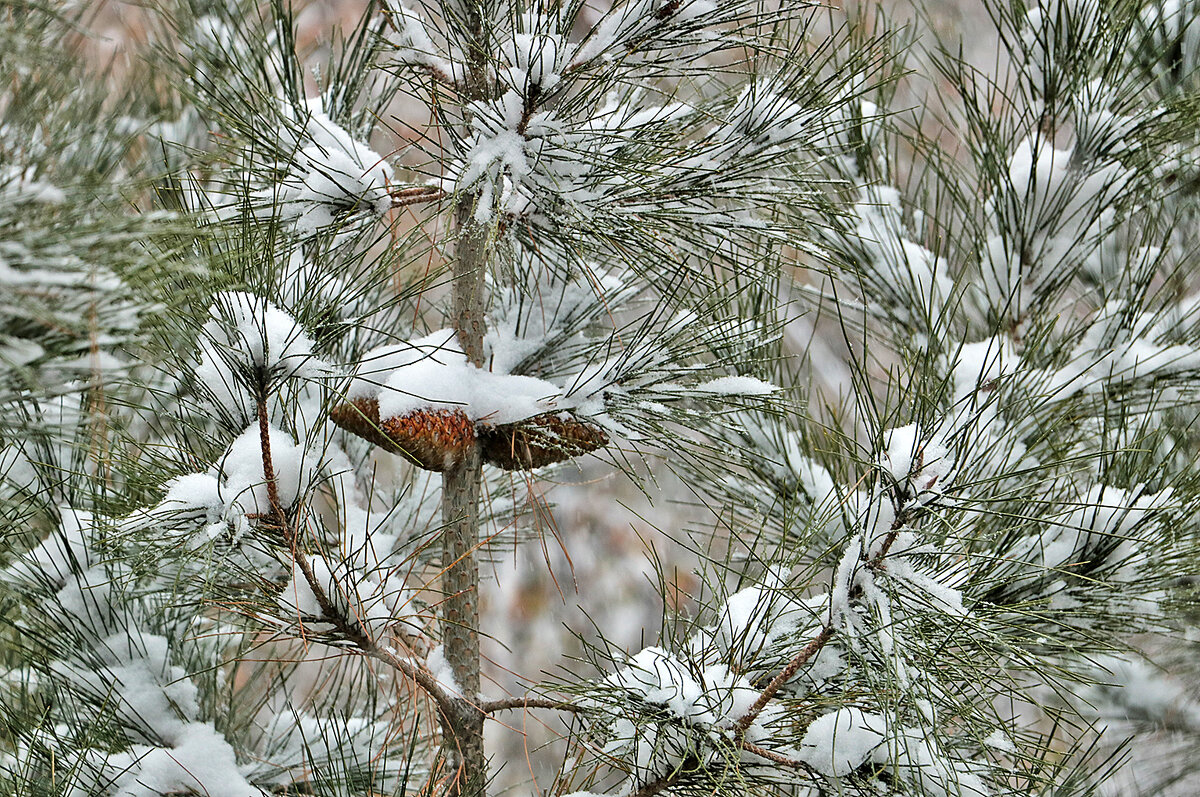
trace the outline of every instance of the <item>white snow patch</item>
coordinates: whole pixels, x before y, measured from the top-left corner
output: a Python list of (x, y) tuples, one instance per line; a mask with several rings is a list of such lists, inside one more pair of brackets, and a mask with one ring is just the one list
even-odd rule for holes
[(993, 387), (996, 381), (1016, 371), (1020, 359), (1009, 339), (1005, 337), (993, 337), (977, 342), (963, 345), (959, 350), (953, 368), (954, 402), (960, 402), (975, 394), (979, 390), (985, 390)]
[(710, 380), (695, 386), (694, 390), (701, 393), (707, 393), (715, 395), (742, 396), (759, 396), (770, 395), (778, 391), (777, 387), (767, 382), (753, 377), (743, 376), (726, 376)]
[(349, 398), (378, 398), (381, 419), (406, 416), (418, 410), (459, 409), (471, 420), (497, 424), (506, 424), (566, 408), (561, 388), (549, 382), (531, 377), (487, 371), (469, 363), (454, 340), (452, 331), (444, 330), (418, 340), (377, 349), (366, 354), (348, 393)]
[[(299, 134), (286, 129), (280, 133), (282, 139), (295, 141), (287, 173), (279, 184), (262, 190), (255, 195), (265, 201), (267, 211), (295, 224), (296, 230), (302, 234), (312, 234), (340, 222), (343, 217), (360, 212), (382, 217), (393, 204), (388, 189), (394, 173), (384, 157), (350, 135), (323, 111), (321, 98), (308, 99), (295, 115)], [(285, 104), (285, 113), (291, 113), (290, 106)]]
[(210, 723), (188, 723), (181, 731), (177, 745), (169, 748), (137, 746), (130, 752), (110, 756), (106, 764), (113, 769), (128, 770), (115, 783), (114, 797), (153, 797), (173, 793), (196, 793), (214, 797), (261, 797), (262, 792), (249, 784), (239, 770), (233, 749), (225, 739)]
[(214, 476), (203, 473), (195, 473), (177, 477), (169, 482), (167, 493), (163, 500), (162, 505), (177, 504), (181, 508), (206, 508), (223, 506), (220, 491), (220, 483)]
[(419, 10), (411, 8), (401, 0), (387, 0), (387, 12), (394, 27), (389, 27), (388, 32), (392, 45), (391, 53), (400, 64), (424, 67), (443, 79), (452, 82), (461, 77), (462, 70), (451, 60), (442, 55), (429, 34), (424, 17)]
[(880, 464), (905, 491), (919, 503), (927, 503), (941, 496), (951, 482), (953, 470), (953, 455), (937, 434), (922, 433), (915, 424), (888, 430), (884, 434), (885, 449)]
[(211, 320), (205, 324), (200, 341), (200, 365), (193, 371), (206, 399), (239, 417), (248, 416), (250, 403), (246, 372), (250, 368), (264, 369), (273, 379), (308, 378), (324, 372), (324, 365), (312, 354), (313, 341), (292, 317), (261, 297), (246, 292), (226, 292), (217, 295), (209, 312)]
[(10, 164), (0, 167), (0, 201), (17, 202), (31, 202), (54, 205), (66, 202), (66, 195), (62, 190), (48, 182), (36, 178), (36, 169), (31, 166), (23, 169), (19, 166)]
[(808, 764), (822, 774), (833, 777), (843, 777), (865, 763), (887, 738), (887, 724), (882, 716), (864, 711), (855, 707), (846, 707), (820, 716), (809, 725), (801, 743), (798, 759)]
[(426, 664), (431, 674), (437, 683), (451, 695), (463, 696), (463, 691), (456, 679), (452, 668), (446, 658), (443, 645), (438, 645), (429, 654)]
[[(218, 463), (220, 477), (219, 496), (226, 509), (225, 516), (266, 515), (272, 513), (264, 470), (259, 428), (255, 425), (246, 429), (230, 446)], [(306, 456), (303, 447), (295, 443), (287, 433), (272, 427), (268, 433), (272, 465), (278, 497), (283, 509), (291, 506), (307, 488), (310, 474), (315, 468)]]

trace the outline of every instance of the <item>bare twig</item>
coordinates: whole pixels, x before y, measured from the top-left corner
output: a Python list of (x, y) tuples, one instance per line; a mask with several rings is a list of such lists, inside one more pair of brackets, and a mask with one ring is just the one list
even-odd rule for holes
[(442, 189), (436, 186), (418, 186), (407, 188), (394, 188), (389, 190), (389, 194), (392, 200), (391, 207), (395, 208), (417, 204), (440, 201), (446, 197), (447, 193)]
[(802, 769), (806, 771), (810, 771), (810, 766), (805, 762), (790, 758), (747, 741), (743, 740), (741, 745), (743, 750), (771, 761), (774, 763), (793, 769)]
[(512, 697), (480, 702), (478, 708), (485, 714), (491, 714), (499, 711), (517, 709), (530, 709), (534, 708), (556, 710), (574, 713), (586, 711), (583, 707), (567, 701), (533, 697)]
[(739, 737), (745, 733), (782, 687), (796, 675), (800, 668), (817, 655), (833, 636), (835, 632), (834, 626), (830, 623), (823, 628), (818, 635), (805, 646), (772, 680), (764, 689), (756, 701), (733, 727)]
[(263, 471), (267, 490), (269, 507), (276, 523), (283, 527), (287, 526), (285, 513), (280, 501), (277, 482), (273, 465), (270, 441), (270, 425), (268, 415), (266, 390), (265, 385), (260, 391), (257, 400), (257, 415)]

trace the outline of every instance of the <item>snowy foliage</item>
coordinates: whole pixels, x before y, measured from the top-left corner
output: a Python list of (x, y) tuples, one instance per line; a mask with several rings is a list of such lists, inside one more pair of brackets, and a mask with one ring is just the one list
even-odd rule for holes
[[(742, 0), (626, 0), (602, 6), (394, 0), (366, 7), (355, 29), (310, 48), (303, 13), (236, 2), (147, 8), (147, 52), (174, 80), (130, 66), (128, 98), (56, 54), (76, 33), (45, 8), (1, 11), (0, 63), (0, 356), (9, 366), (0, 385), (0, 507), (7, 538), (0, 579), (0, 792), (115, 797), (413, 794), (483, 797), (495, 773), (519, 790), (578, 795), (767, 794), (1084, 795), (1116, 778), (1097, 755), (1155, 729), (1200, 738), (1194, 659), (1200, 297), (1196, 283), (1196, 10), (1183, 0), (1136, 8), (1090, 0), (990, 8), (1009, 73), (985, 75), (961, 60), (957, 41), (899, 51), (886, 19), (794, 3), (769, 10)], [(582, 625), (543, 679), (516, 670), (559, 644), (551, 609), (523, 588), (496, 591), (510, 561), (540, 558), (561, 596), (582, 578), (603, 595), (602, 614), (626, 625), (621, 644)], [(556, 493), (612, 523), (613, 469), (657, 502), (659, 530), (611, 555), (554, 511)], [(620, 582), (645, 575), (662, 594), (662, 627), (619, 606)], [(907, 114), (908, 71), (936, 68), (943, 107), (923, 120)], [(1143, 794), (1195, 776), (1185, 755), (1144, 785)], [(695, 574), (658, 557), (663, 538), (694, 556)], [(557, 712), (571, 721), (534, 723), (512, 712)], [(521, 623), (479, 619), (503, 603)], [(523, 685), (525, 696), (496, 696), (500, 682)], [(478, 637), (503, 650), (489, 663)]]
[(392, 170), (385, 158), (351, 137), (349, 133), (330, 119), (322, 109), (320, 100), (311, 100), (296, 111), (292, 124), (282, 130), (281, 137), (292, 153), (285, 175), (276, 186), (264, 189), (255, 195), (269, 211), (294, 224), (300, 234), (311, 234), (356, 213), (381, 216), (392, 206), (388, 188), (392, 178)]

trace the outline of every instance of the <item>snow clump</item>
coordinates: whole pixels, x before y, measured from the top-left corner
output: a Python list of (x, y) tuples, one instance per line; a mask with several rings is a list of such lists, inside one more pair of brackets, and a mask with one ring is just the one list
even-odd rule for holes
[[(713, 664), (696, 670), (685, 661), (656, 646), (640, 651), (622, 668), (605, 678), (604, 686), (618, 691), (625, 701), (632, 702), (631, 710), (618, 715), (611, 725), (606, 754), (620, 756), (635, 764), (638, 779), (648, 780), (674, 770), (689, 757), (699, 754), (712, 761), (720, 760), (722, 753), (714, 741), (731, 736), (741, 718), (748, 714), (760, 694), (744, 676), (735, 674), (725, 664)], [(753, 744), (768, 742), (771, 736), (768, 726), (780, 719), (781, 711), (775, 707), (767, 707), (746, 730), (742, 739)], [(668, 715), (665, 721), (639, 722), (638, 702), (658, 706)], [(748, 763), (761, 763), (761, 758), (747, 752), (743, 756)]]
[(320, 98), (309, 99), (294, 113), (285, 105), (285, 111), (298, 130), (281, 130), (281, 139), (293, 142), (287, 172), (279, 184), (258, 192), (258, 198), (266, 201), (268, 210), (282, 220), (294, 223), (296, 231), (302, 235), (310, 235), (341, 222), (345, 217), (360, 212), (375, 216), (383, 216), (392, 207), (389, 189), (394, 173), (384, 157), (353, 137), (324, 112)]
[(531, 377), (487, 371), (468, 362), (451, 330), (441, 330), (420, 339), (379, 348), (366, 354), (347, 395), (350, 400), (369, 398), (379, 399), (379, 418), (403, 417), (417, 411), (442, 409), (461, 410), (469, 419), (497, 425), (513, 423), (535, 416), (564, 409), (561, 388), (547, 381)]
[(218, 294), (209, 312), (210, 320), (204, 326), (200, 340), (200, 365), (194, 370), (201, 394), (216, 408), (242, 418), (250, 418), (250, 389), (257, 380), (254, 371), (264, 373), (269, 379), (312, 378), (324, 372), (324, 366), (313, 354), (313, 341), (292, 317), (263, 298), (249, 293), (235, 291)]
[(971, 764), (948, 757), (930, 736), (928, 729), (894, 726), (881, 715), (850, 706), (821, 715), (810, 724), (801, 743), (797, 758), (829, 778), (842, 778), (867, 763), (879, 766), (894, 766), (897, 774), (916, 787), (916, 793), (938, 797), (985, 797), (991, 793)]

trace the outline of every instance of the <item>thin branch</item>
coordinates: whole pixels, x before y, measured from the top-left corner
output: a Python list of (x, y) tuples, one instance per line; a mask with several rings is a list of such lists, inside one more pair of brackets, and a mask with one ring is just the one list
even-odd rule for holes
[(810, 641), (770, 682), (747, 712), (738, 721), (734, 726), (735, 733), (741, 738), (781, 688), (796, 675), (800, 668), (817, 655), (833, 636), (836, 632), (831, 622), (823, 628), (816, 638)]
[(280, 500), (271, 451), (270, 438), (270, 425), (268, 416), (265, 380), (264, 375), (264, 383), (259, 392), (257, 399), (257, 415), (263, 471), (267, 490), (269, 506), (276, 522), (286, 529), (286, 517)]
[(499, 711), (517, 709), (530, 709), (534, 708), (556, 710), (574, 713), (586, 711), (583, 707), (568, 701), (533, 697), (512, 697), (480, 702), (478, 709), (485, 714), (489, 714)]
[(663, 790), (674, 784), (680, 778), (680, 773), (674, 773), (672, 775), (649, 782), (627, 797), (653, 797)]
[(794, 769), (802, 769), (811, 773), (811, 766), (805, 762), (787, 757), (747, 741), (743, 740), (741, 745), (743, 750), (766, 759), (783, 766)]
[(392, 200), (391, 207), (394, 208), (429, 202), (437, 202), (445, 198), (447, 194), (444, 190), (436, 186), (419, 186), (407, 188), (392, 188), (388, 192)]
[(280, 501), (270, 442), (270, 426), (267, 411), (265, 387), (260, 393), (257, 402), (257, 410), (262, 462), (273, 524), (281, 530), (290, 549), (295, 564), (301, 571), (322, 613), (322, 620), (332, 623), (341, 635), (356, 646), (364, 654), (387, 665), (413, 681), (434, 700), (440, 713), (448, 719), (453, 716), (457, 708), (454, 698), (446, 692), (427, 670), (382, 648), (356, 623), (342, 613), (330, 599), (324, 585), (316, 575), (306, 555), (299, 547), (299, 533), (286, 517)]
[[(742, 716), (734, 727), (739, 737), (745, 733), (782, 687), (793, 678), (802, 667), (818, 654), (836, 633), (835, 625), (831, 622), (824, 626), (817, 636), (806, 645), (768, 684), (746, 714)], [(897, 515), (880, 547), (879, 552), (868, 561), (864, 562), (865, 566), (875, 568), (886, 555), (898, 536), (900, 530), (908, 521), (908, 514), (902, 511)]]

